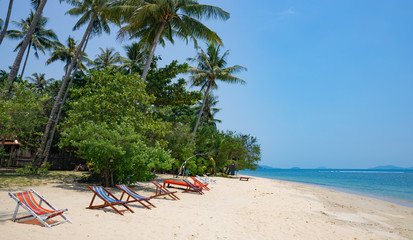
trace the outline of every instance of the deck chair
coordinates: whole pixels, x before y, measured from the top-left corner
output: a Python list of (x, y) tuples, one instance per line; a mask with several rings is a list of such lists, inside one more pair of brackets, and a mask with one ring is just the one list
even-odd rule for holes
[(155, 195), (150, 197), (152, 198), (160, 196), (167, 195), (171, 197), (172, 199), (177, 200), (181, 200), (175, 195), (176, 191), (172, 192), (163, 187), (160, 183), (154, 180), (154, 181), (151, 182), (156, 186), (155, 193)]
[(186, 191), (186, 192), (189, 191), (197, 192), (202, 195), (203, 194), (205, 194), (202, 191), (202, 187), (198, 187), (193, 184), (187, 180), (186, 179), (182, 180), (188, 185), (188, 187)]
[(192, 176), (191, 177), (191, 178), (194, 182), (196, 184), (193, 184), (199, 186), (208, 191), (211, 189), (206, 186), (209, 184), (205, 184), (200, 181), (196, 178)]
[(196, 175), (196, 178), (200, 180), (203, 184), (208, 184), (211, 182), (209, 181), (208, 181), (204, 178), (203, 178), (198, 175)]
[[(51, 227), (61, 223), (66, 222), (72, 223), (67, 217), (62, 214), (68, 209), (58, 210), (45, 200), (42, 196), (37, 193), (32, 189), (28, 191), (16, 193), (9, 193), (9, 196), (14, 199), (17, 203), (12, 219), (13, 222), (17, 222), (29, 220), (36, 219), (40, 222), (45, 226), (51, 228)], [(22, 207), (30, 213), (30, 215), (22, 217), (17, 218), (18, 210), (20, 206)], [(50, 224), (45, 221), (57, 216), (61, 216), (64, 220), (56, 223)], [(43, 202), (52, 210), (41, 207)], [(34, 197), (35, 195), (40, 199), (39, 204)]]
[[(117, 185), (115, 186), (121, 190), (122, 190), (122, 194), (120, 198), (121, 202), (125, 194), (127, 197), (126, 202), (128, 203), (137, 202), (144, 206), (145, 208), (150, 209), (152, 209), (149, 207), (155, 207), (156, 209), (156, 206), (149, 202), (150, 198), (151, 197), (145, 197), (140, 195), (127, 186), (123, 184), (121, 185)], [(128, 200), (131, 198), (132, 198), (132, 200)]]
[[(121, 201), (118, 199), (111, 193), (103, 187), (101, 186), (88, 186), (90, 190), (94, 193), (93, 197), (89, 206), (87, 209), (95, 209), (99, 208), (110, 207), (118, 213), (122, 215), (124, 211), (129, 211), (133, 213), (135, 213), (126, 205), (128, 201)], [(92, 206), (94, 201), (97, 195), (100, 199), (104, 201), (104, 204)], [(118, 210), (115, 206), (120, 205), (127, 209)]]
[(210, 183), (212, 183), (216, 184), (216, 180), (213, 179), (205, 174), (203, 175), (205, 179), (206, 180)]

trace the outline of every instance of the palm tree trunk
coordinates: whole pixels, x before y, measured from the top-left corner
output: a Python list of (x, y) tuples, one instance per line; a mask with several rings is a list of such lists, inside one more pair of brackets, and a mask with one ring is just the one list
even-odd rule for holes
[[(54, 136), (58, 122), (60, 118), (63, 107), (66, 100), (74, 78), (74, 74), (76, 73), (79, 66), (82, 60), (83, 52), (84, 54), (89, 39), (90, 37), (91, 32), (89, 32), (89, 33), (83, 48), (80, 54), (79, 60), (78, 60), (74, 70), (71, 78), (65, 92), (64, 96), (60, 105), (59, 108), (57, 115), (50, 134), (50, 138), (48, 139), (44, 153), (45, 157), (44, 161), (48, 161), (50, 150), (54, 137)], [(67, 75), (67, 70), (66, 73)]]
[[(34, 163), (35, 167), (39, 167), (42, 163), (44, 158), (44, 152), (47, 140), (49, 138), (49, 134), (52, 126), (55, 115), (59, 106), (60, 100), (61, 99), (72, 71), (76, 63), (78, 58), (79, 58), (82, 47), (85, 42), (88, 35), (92, 28), (96, 15), (92, 15), (92, 16), (88, 26), (85, 32), (77, 50), (70, 66), (62, 82), (62, 84), (57, 96), (51, 112), (43, 135), (41, 143), (35, 157)], [(58, 119), (55, 120), (58, 121)]]
[(151, 62), (154, 55), (155, 50), (159, 40), (161, 34), (166, 24), (166, 22), (163, 22), (160, 27), (156, 35), (151, 47), (150, 52), (150, 53), (146, 62), (142, 76), (143, 79), (145, 80), (148, 73)]
[(21, 75), (22, 79), (23, 77), (23, 76), (27, 62), (29, 54), (31, 47), (31, 40), (29, 43), (28, 49), (25, 60)]
[(208, 87), (207, 87), (203, 101), (199, 114), (197, 119), (196, 124), (194, 128), (193, 135), (191, 140), (191, 144), (194, 141), (196, 133), (200, 120), (201, 117), (205, 106), (206, 101), (208, 97), (208, 96), (212, 81), (209, 81)]
[(10, 0), (9, 3), (9, 5), (6, 19), (4, 25), (4, 27), (0, 35), (0, 46), (5, 36), (8, 26), (8, 25), (10, 18), (11, 12), (12, 10), (13, 0)]
[(11, 87), (12, 82), (17, 75), (21, 62), (24, 53), (34, 32), (37, 25), (38, 21), (41, 16), (44, 7), (47, 1), (48, 0), (42, 0), (37, 9), (34, 16), (31, 24), (24, 39), (19, 51), (13, 64), (12, 68), (8, 77), (8, 83)]

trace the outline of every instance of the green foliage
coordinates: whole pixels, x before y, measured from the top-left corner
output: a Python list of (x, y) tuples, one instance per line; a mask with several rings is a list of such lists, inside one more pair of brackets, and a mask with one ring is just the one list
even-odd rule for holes
[(170, 156), (170, 152), (164, 150), (162, 146), (166, 144), (162, 140), (163, 136), (169, 132), (167, 128), (168, 124), (159, 119), (155, 119), (152, 109), (153, 96), (148, 95), (145, 90), (145, 85), (138, 75), (123, 75), (114, 71), (107, 70), (103, 71), (91, 72), (86, 76), (86, 84), (81, 88), (72, 90), (73, 99), (69, 105), (68, 116), (62, 125), (63, 129), (61, 146), (70, 146), (75, 148), (78, 156), (88, 161), (95, 172), (104, 178), (107, 186), (116, 183), (130, 183), (139, 180), (145, 180), (152, 175), (148, 170), (169, 170), (174, 159)]
[(105, 123), (98, 123), (88, 122), (72, 128), (63, 134), (63, 141), (77, 149), (76, 152), (78, 156), (87, 160), (93, 171), (101, 175), (105, 180), (105, 184), (112, 186), (116, 183), (132, 183), (141, 180), (147, 180), (147, 177), (151, 175), (148, 169), (170, 169), (173, 160), (169, 153), (164, 150), (158, 145), (154, 147), (149, 147), (141, 140), (142, 136), (133, 131), (133, 127), (125, 123), (111, 126)]
[(181, 78), (173, 82), (171, 81), (175, 78), (180, 74), (186, 73), (188, 68), (188, 64), (178, 64), (178, 61), (174, 60), (172, 63), (162, 68), (156, 68), (156, 64), (154, 64), (149, 72), (147, 79), (147, 92), (155, 96), (154, 106), (170, 106), (181, 107), (185, 105), (191, 105), (195, 104), (198, 99), (202, 98), (200, 92), (196, 91), (188, 91), (185, 87), (187, 83), (183, 78)]
[(45, 103), (50, 97), (46, 94), (41, 94), (30, 84), (26, 82), (14, 82), (9, 90), (7, 85), (2, 87), (0, 94), (0, 136), (11, 139), (18, 139), (23, 148), (35, 149), (41, 135), (42, 127), (46, 124), (47, 118), (44, 109)]
[(251, 169), (255, 170), (258, 166), (257, 164), (260, 159), (260, 147), (255, 138), (249, 135), (239, 134), (232, 132), (220, 132), (212, 126), (205, 125), (196, 138), (196, 152), (208, 153), (208, 155), (203, 158), (210, 161), (203, 162), (209, 167), (206, 169), (212, 173), (217, 172), (221, 172), (228, 173), (230, 164), (235, 162), (237, 170)]
[(20, 174), (29, 175), (46, 175), (49, 171), (50, 166), (51, 168), (51, 164), (47, 162), (43, 162), (43, 164), (39, 167), (35, 167), (33, 164), (22, 167), (17, 170), (16, 173)]
[(153, 113), (152, 104), (154, 97), (147, 94), (145, 90), (145, 85), (138, 75), (122, 75), (121, 73), (111, 70), (90, 72), (86, 77), (86, 83), (82, 88), (72, 89), (72, 95), (73, 99), (70, 103), (70, 110), (68, 110), (68, 116), (63, 125), (64, 128), (79, 125), (87, 120), (96, 123), (103, 122), (110, 125), (114, 124), (127, 123), (132, 126), (134, 130), (148, 137), (144, 139), (148, 143), (154, 143), (152, 136), (164, 136), (168, 131), (168, 125), (164, 122), (155, 118)]

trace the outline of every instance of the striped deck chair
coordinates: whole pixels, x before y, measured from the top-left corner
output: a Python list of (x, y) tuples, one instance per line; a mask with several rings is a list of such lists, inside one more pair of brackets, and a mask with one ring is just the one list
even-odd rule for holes
[(204, 178), (203, 178), (198, 175), (196, 175), (196, 178), (200, 180), (203, 184), (208, 184), (211, 182), (209, 181), (208, 181)]
[[(126, 204), (128, 203), (125, 201), (121, 201), (118, 199), (111, 193), (103, 187), (101, 186), (88, 186), (90, 190), (95, 193), (94, 194), (92, 200), (88, 208), (86, 209), (94, 209), (106, 207), (110, 207), (118, 213), (122, 215), (124, 211), (129, 211), (133, 213), (134, 213)], [(96, 196), (97, 196), (102, 200), (103, 200), (104, 204), (92, 206), (94, 201)], [(127, 209), (120, 210), (115, 207), (115, 206), (120, 205), (126, 208)]]
[(206, 186), (209, 184), (205, 184), (200, 181), (196, 178), (192, 176), (191, 177), (191, 178), (194, 182), (195, 183), (194, 185), (200, 186), (204, 189), (208, 191), (211, 189)]
[[(72, 223), (67, 217), (62, 214), (68, 209), (58, 210), (45, 200), (42, 196), (37, 193), (32, 189), (28, 191), (16, 193), (9, 193), (10, 197), (17, 201), (17, 205), (11, 221), (17, 222), (29, 220), (36, 219), (40, 222), (45, 226), (50, 228), (51, 227), (61, 223), (66, 222)], [(20, 206), (27, 210), (31, 215), (26, 216), (17, 218), (18, 210)], [(61, 216), (64, 220), (56, 223), (50, 224), (45, 221), (57, 216)], [(43, 202), (52, 210), (41, 207)], [(35, 196), (40, 199), (39, 204), (36, 200), (34, 196)]]
[(155, 195), (150, 197), (152, 198), (160, 196), (166, 195), (170, 196), (173, 200), (180, 200), (179, 197), (178, 197), (175, 195), (176, 191), (172, 192), (163, 187), (160, 183), (154, 180), (154, 181), (151, 182), (156, 186), (155, 193)]
[(202, 191), (202, 187), (198, 187), (193, 184), (187, 180), (186, 179), (182, 180), (188, 185), (188, 190), (187, 188), (186, 192), (189, 191), (197, 192), (202, 195), (203, 194), (205, 194)]
[(216, 184), (216, 180), (213, 179), (205, 174), (203, 175), (205, 179), (206, 180), (210, 183), (212, 183)]
[[(151, 197), (145, 197), (140, 195), (127, 186), (123, 184), (121, 185), (117, 185), (115, 186), (121, 190), (122, 190), (122, 194), (120, 198), (121, 202), (122, 200), (124, 195), (127, 195), (127, 199), (125, 200), (129, 203), (136, 202), (138, 202), (148, 209), (152, 209), (149, 207), (155, 207), (156, 209), (156, 206), (149, 202), (150, 198)], [(132, 198), (132, 200), (128, 200), (131, 198)]]

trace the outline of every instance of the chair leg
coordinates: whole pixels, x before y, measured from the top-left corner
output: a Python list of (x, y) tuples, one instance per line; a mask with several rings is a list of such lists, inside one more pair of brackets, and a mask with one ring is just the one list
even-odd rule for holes
[(92, 205), (96, 196), (96, 192), (94, 195), (95, 196), (93, 196), (89, 206), (88, 209), (92, 209)]
[(15, 209), (15, 211), (13, 215), (12, 219), (13, 223), (16, 219), (19, 207), (20, 207), (20, 203), (19, 205), (18, 203)]

